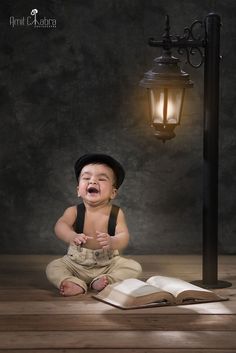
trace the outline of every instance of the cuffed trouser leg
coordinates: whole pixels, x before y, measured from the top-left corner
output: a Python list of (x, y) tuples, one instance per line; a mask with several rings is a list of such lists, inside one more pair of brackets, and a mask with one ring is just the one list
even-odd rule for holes
[(123, 257), (118, 256), (113, 258), (111, 263), (110, 265), (104, 273), (100, 275), (93, 279), (92, 283), (90, 283), (90, 287), (94, 281), (104, 276), (105, 275), (108, 279), (109, 283), (113, 283), (121, 281), (125, 279), (132, 278), (139, 278), (142, 272), (142, 268), (140, 264), (134, 260), (125, 258)]
[(86, 282), (76, 276), (72, 268), (71, 268), (61, 259), (57, 259), (48, 264), (46, 268), (46, 274), (48, 279), (55, 287), (60, 288), (61, 283), (65, 280), (71, 281), (72, 282), (78, 285), (83, 288), (86, 293), (87, 291), (87, 287)]

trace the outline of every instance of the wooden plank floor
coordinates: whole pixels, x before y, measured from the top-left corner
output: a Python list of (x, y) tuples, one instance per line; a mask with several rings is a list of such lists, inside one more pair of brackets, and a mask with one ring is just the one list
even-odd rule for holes
[[(58, 291), (49, 284), (45, 275), (45, 265), (56, 257), (50, 256), (29, 255), (25, 256), (1, 255), (0, 263), (0, 353), (73, 353), (77, 352), (92, 353), (119, 353), (152, 353), (156, 352), (171, 353), (236, 353), (236, 256), (221, 256), (219, 260), (219, 279), (227, 280), (233, 283), (231, 288), (216, 290), (219, 294), (229, 297), (230, 301), (185, 306), (150, 308), (125, 311), (97, 301), (91, 297), (91, 293), (78, 297), (64, 298), (59, 296)], [(179, 277), (189, 281), (201, 278), (201, 256), (181, 256), (150, 255), (146, 256), (132, 256), (143, 265), (144, 272), (143, 277), (147, 278), (155, 274)]]

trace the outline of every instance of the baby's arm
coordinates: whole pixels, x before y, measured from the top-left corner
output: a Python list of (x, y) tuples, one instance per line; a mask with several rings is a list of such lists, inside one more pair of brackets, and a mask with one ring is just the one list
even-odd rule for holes
[(129, 240), (129, 233), (124, 214), (122, 210), (120, 209), (118, 214), (116, 227), (115, 236), (109, 236), (109, 234), (100, 232), (97, 232), (97, 239), (103, 249), (107, 249), (120, 250), (124, 249), (128, 244)]
[(64, 213), (58, 220), (55, 225), (55, 228), (54, 228), (56, 236), (60, 239), (67, 243), (78, 245), (85, 243), (86, 243), (87, 239), (91, 238), (82, 233), (80, 234), (76, 233), (73, 228), (77, 215), (77, 210), (75, 206), (74, 206), (67, 208)]

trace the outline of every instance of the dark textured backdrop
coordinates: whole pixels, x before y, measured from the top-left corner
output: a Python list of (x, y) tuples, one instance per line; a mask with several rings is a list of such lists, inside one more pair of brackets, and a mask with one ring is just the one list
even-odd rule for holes
[[(221, 253), (236, 253), (236, 228), (235, 207), (236, 193), (235, 166), (236, 137), (235, 104), (236, 100), (235, 87), (236, 72), (235, 68), (236, 34), (235, 20), (236, 12), (236, 0), (209, 1), (205, 0), (76, 0), (59, 1), (53, 0), (18, 1), (0, 1), (1, 36), (0, 68), (1, 180), (1, 232), (0, 249), (2, 253), (62, 253), (66, 247), (53, 234), (53, 225), (66, 207), (77, 202), (73, 164), (80, 155), (89, 152), (102, 152), (111, 154), (122, 162), (127, 171), (127, 178), (121, 189), (117, 202), (125, 210), (132, 238), (126, 253), (134, 254), (165, 253), (197, 253), (201, 251), (202, 175), (202, 88), (203, 69), (195, 70), (185, 65), (184, 70), (188, 71), (195, 82), (195, 88), (187, 92), (182, 125), (176, 129), (177, 137), (164, 145), (156, 139), (148, 124), (146, 94), (138, 84), (145, 71), (151, 67), (153, 58), (160, 54), (160, 50), (148, 47), (147, 41), (150, 36), (160, 38), (163, 32), (165, 13), (170, 15), (172, 33), (182, 34), (185, 26), (189, 25), (196, 19), (203, 19), (208, 12), (215, 11), (221, 14), (223, 23), (221, 50), (223, 57), (221, 71), (220, 158), (219, 183), (219, 245)], [(32, 8), (37, 8), (41, 17), (56, 18), (56, 28), (42, 29), (24, 25), (12, 27), (9, 22), (10, 15), (16, 18), (29, 16)]]

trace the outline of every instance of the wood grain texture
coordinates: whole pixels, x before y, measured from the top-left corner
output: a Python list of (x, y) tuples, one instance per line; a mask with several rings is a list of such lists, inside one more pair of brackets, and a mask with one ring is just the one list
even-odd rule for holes
[(0, 333), (0, 349), (17, 348), (27, 349), (42, 348), (91, 348), (102, 348), (106, 349), (112, 347), (121, 349), (128, 348), (154, 348), (180, 348), (184, 349), (191, 348), (195, 348), (228, 349), (236, 349), (235, 335), (230, 332), (221, 331), (217, 332), (207, 331), (202, 332), (196, 331), (192, 332), (186, 331), (146, 331), (145, 334), (140, 331), (114, 331), (109, 335), (105, 331), (98, 331), (95, 336), (93, 331), (64, 331), (63, 334), (59, 331), (47, 332), (49, 331), (34, 332), (23, 331), (19, 332), (8, 332)]
[[(63, 298), (58, 293), (47, 281), (44, 272), (46, 264), (55, 256), (4, 256), (0, 260), (0, 353), (73, 353), (78, 352), (95, 353), (181, 353), (236, 353), (236, 282), (235, 278), (236, 268), (236, 256), (225, 256), (220, 258), (221, 267), (220, 278), (232, 281), (233, 286), (229, 288), (216, 290), (218, 294), (229, 297), (230, 301), (194, 305), (148, 308), (125, 311), (97, 301), (91, 297), (92, 293), (79, 297)], [(142, 263), (144, 269), (143, 278), (155, 274), (156, 269), (161, 269), (161, 274), (180, 277), (186, 280), (196, 279), (199, 275), (200, 257), (196, 256), (166, 256), (133, 256)]]
[(101, 331), (99, 330), (112, 331), (116, 330), (123, 331), (132, 330), (147, 331), (145, 330), (167, 331), (176, 330), (176, 321), (178, 321), (178, 330), (182, 331), (186, 330), (186, 326), (189, 332), (194, 330), (203, 331), (207, 330), (216, 331), (236, 331), (236, 315), (190, 315), (184, 315), (180, 314), (176, 315), (173, 321), (173, 314), (158, 315), (156, 314), (131, 314), (127, 313), (123, 315), (83, 314), (79, 315), (57, 315), (55, 319), (55, 315), (27, 315), (27, 321), (25, 316), (21, 315), (0, 315), (0, 331), (6, 332), (17, 331), (43, 331), (46, 327), (48, 331), (55, 331), (74, 330), (84, 331), (88, 330)]
[(213, 353), (235, 353), (235, 349), (199, 349), (191, 348), (184, 351), (182, 348), (169, 349), (167, 348), (149, 348), (151, 349), (143, 348), (128, 348), (124, 349), (108, 348), (107, 349), (101, 348), (96, 348), (96, 350), (88, 348), (83, 349), (65, 348), (58, 348), (54, 349), (30, 349), (30, 351), (23, 350), (19, 349), (0, 349), (0, 353), (22, 353), (22, 352), (26, 353), (30, 352), (31, 353), (84, 353), (157, 353)]

